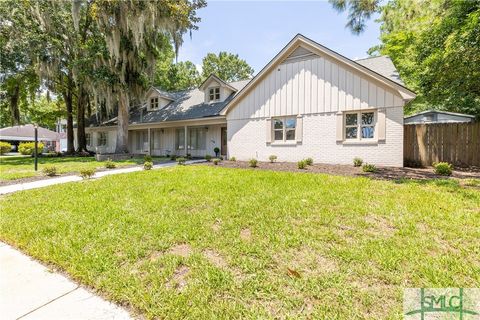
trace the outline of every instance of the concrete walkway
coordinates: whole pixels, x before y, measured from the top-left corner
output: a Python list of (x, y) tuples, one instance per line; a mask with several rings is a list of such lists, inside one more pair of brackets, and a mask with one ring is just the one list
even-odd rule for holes
[(119, 319), (133, 319), (126, 310), (99, 297), (63, 276), (49, 271), (46, 267), (28, 257), (10, 246), (0, 242), (0, 316), (1, 320), (25, 319), (45, 320), (82, 319), (96, 320)]
[[(0, 194), (6, 194), (24, 190), (40, 188), (48, 186), (70, 182), (80, 181), (83, 179), (77, 175), (71, 175), (55, 178), (51, 178), (30, 182), (23, 183), (4, 186), (0, 188)], [(143, 170), (143, 166), (136, 166), (134, 167), (124, 168), (107, 170), (95, 173), (95, 175), (91, 178), (94, 179), (99, 178), (110, 175), (126, 173), (134, 172)], [(168, 167), (175, 166), (177, 162), (168, 162), (159, 164), (153, 166), (153, 170)], [(190, 160), (185, 163), (190, 164), (205, 162), (205, 160)]]

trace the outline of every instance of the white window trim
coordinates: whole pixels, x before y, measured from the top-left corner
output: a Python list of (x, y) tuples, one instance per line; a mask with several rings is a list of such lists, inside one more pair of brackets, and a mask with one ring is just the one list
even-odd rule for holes
[[(378, 115), (377, 110), (369, 109), (364, 110), (352, 111), (345, 112), (343, 116), (343, 134), (345, 143), (366, 142), (376, 142), (378, 139), (378, 132), (377, 134), (378, 128), (377, 124), (378, 122)], [(362, 125), (361, 121), (361, 117), (362, 113), (373, 113), (374, 115), (373, 125)], [(373, 138), (361, 138), (362, 132), (362, 127), (374, 127), (374, 134)], [(347, 125), (346, 123), (347, 115), (356, 113), (357, 117), (357, 125)], [(348, 127), (357, 127), (357, 138), (347, 138), (346, 131)]]
[[(209, 87), (208, 90), (208, 101), (211, 102), (219, 101), (221, 100), (220, 93), (220, 88), (219, 86), (217, 87)], [(217, 89), (218, 91), (218, 98), (216, 97), (217, 95)], [(213, 89), (213, 94), (212, 92)], [(213, 95), (213, 99), (212, 97)]]
[[(297, 116), (284, 116), (280, 117), (272, 117), (271, 120), (272, 140), (272, 144), (296, 144), (297, 142)], [(293, 119), (295, 122), (295, 127), (293, 128), (286, 128), (286, 120), (289, 119)], [(293, 131), (294, 133), (294, 139), (292, 140), (287, 140), (286, 138), (287, 134), (286, 136), (287, 131)], [(275, 120), (281, 120), (282, 122), (282, 129), (275, 129)], [(275, 132), (282, 130), (282, 140), (276, 140), (275, 137)]]
[(149, 105), (149, 109), (152, 110), (158, 109), (159, 105), (159, 98), (157, 97), (151, 97), (150, 100)]

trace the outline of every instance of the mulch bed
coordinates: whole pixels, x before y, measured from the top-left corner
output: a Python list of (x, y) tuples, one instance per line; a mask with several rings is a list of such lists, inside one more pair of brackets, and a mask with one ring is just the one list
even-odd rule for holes
[[(314, 164), (304, 169), (298, 169), (297, 164), (288, 162), (277, 162), (273, 163), (267, 162), (258, 162), (258, 168), (250, 168), (248, 162), (242, 161), (221, 161), (218, 165), (219, 167), (236, 168), (256, 170), (267, 170), (292, 172), (313, 173), (320, 173), (345, 176), (362, 176), (385, 180), (413, 179), (416, 180), (453, 178), (462, 179), (468, 179), (473, 178), (480, 179), (480, 170), (454, 170), (453, 174), (449, 177), (438, 175), (434, 173), (433, 168), (379, 167), (376, 173), (367, 173), (363, 172), (361, 167), (353, 167), (353, 165)], [(215, 166), (212, 162), (197, 164), (200, 165)]]

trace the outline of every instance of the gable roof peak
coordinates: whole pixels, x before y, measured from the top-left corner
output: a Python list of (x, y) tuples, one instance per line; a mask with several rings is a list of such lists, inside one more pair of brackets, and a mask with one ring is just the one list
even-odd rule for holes
[(236, 92), (237, 90), (232, 86), (228, 83), (213, 73), (211, 73), (204, 81), (199, 87), (200, 90), (205, 90), (207, 85), (211, 82), (210, 81), (214, 80), (219, 83), (220, 83), (221, 86), (224, 86), (230, 89), (231, 90)]

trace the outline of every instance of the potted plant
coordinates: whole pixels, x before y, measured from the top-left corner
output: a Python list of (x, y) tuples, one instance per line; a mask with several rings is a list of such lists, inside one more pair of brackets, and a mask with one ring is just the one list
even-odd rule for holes
[(214, 150), (216, 156), (218, 159), (219, 155), (220, 149), (217, 147), (215, 147)]

